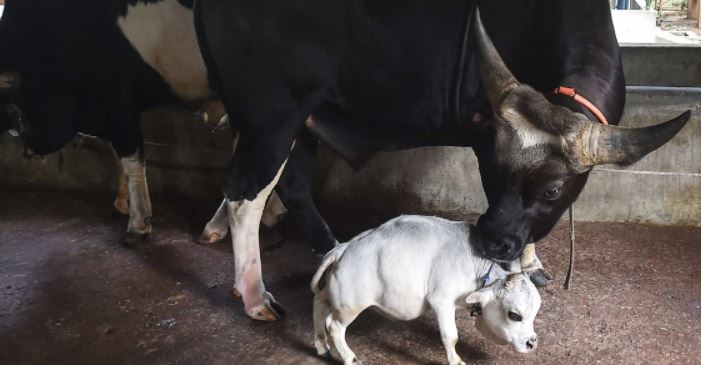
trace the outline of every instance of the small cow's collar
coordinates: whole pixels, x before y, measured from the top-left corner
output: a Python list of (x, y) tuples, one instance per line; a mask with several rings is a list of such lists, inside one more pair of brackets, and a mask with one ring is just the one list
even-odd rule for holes
[[(488, 285), (491, 278), (490, 274), (494, 266), (495, 262), (493, 260), (488, 270), (484, 275), (480, 277), (481, 285), (481, 286), (478, 290), (483, 288), (487, 286)], [(482, 314), (482, 310), (481, 305), (480, 303), (473, 303), (470, 309), (470, 317), (474, 317), (478, 316)]]
[(494, 265), (494, 264), (493, 260), (488, 270), (481, 278), (481, 288), (479, 289), (486, 287), (490, 280), (490, 274)]
[(607, 125), (609, 124), (607, 119), (598, 107), (596, 107), (593, 103), (583, 96), (577, 93), (576, 89), (568, 87), (563, 86), (559, 86), (549, 93), (549, 95), (563, 95), (567, 96), (571, 98), (576, 102), (581, 105), (594, 115), (601, 124)]

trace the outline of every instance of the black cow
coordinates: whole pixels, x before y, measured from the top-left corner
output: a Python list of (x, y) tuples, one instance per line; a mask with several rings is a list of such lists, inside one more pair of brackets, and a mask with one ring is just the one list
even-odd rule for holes
[[(10, 129), (19, 130), (32, 153), (43, 155), (57, 151), (80, 132), (109, 140), (117, 153), (128, 183), (128, 204), (125, 190), (121, 188), (114, 206), (130, 214), (129, 226), (122, 243), (131, 246), (140, 242), (151, 229), (151, 206), (146, 183), (143, 142), (139, 124), (139, 114), (152, 106), (178, 104), (200, 109), (217, 103), (216, 94), (211, 90), (195, 34), (191, 0), (8, 0), (0, 25), (0, 133)], [(309, 187), (310, 156), (314, 156), (318, 141), (306, 133), (290, 161), (292, 167), (281, 181), (278, 191), (290, 210), (290, 216), (301, 223), (320, 251), (328, 250), (336, 242), (313, 205)], [(219, 238), (227, 234), (225, 224)]]
[(579, 195), (594, 164), (631, 164), (670, 140), (689, 119), (688, 113), (668, 122), (647, 128), (629, 129), (597, 124), (591, 111), (567, 96), (542, 94), (559, 86), (573, 87), (613, 122), (619, 121), (624, 105), (625, 89), (618, 47), (607, 0), (482, 1), (480, 9), (496, 50), (476, 14), (476, 0), (343, 0), (337, 1), (203, 0), (196, 2), (196, 26), (205, 61), (231, 119), (236, 120), (242, 134), (225, 184), (235, 252), (236, 292), (242, 296), (247, 314), (257, 319), (276, 320), (277, 304), (263, 286), (257, 231), (261, 208), (284, 167), (296, 137), (302, 130), (309, 130), (352, 163), (377, 150), (396, 150), (424, 146), (471, 146), (476, 152), (490, 209), (478, 221), (481, 239), (477, 246), (487, 257), (505, 261), (515, 260), (527, 244), (542, 239)]

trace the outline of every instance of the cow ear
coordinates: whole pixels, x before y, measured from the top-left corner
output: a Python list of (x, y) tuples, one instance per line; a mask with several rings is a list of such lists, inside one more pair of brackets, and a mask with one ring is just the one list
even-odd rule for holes
[(468, 305), (480, 304), (483, 309), (488, 303), (494, 299), (494, 291), (493, 286), (489, 286), (481, 289), (477, 291), (471, 293), (467, 296), (465, 300)]

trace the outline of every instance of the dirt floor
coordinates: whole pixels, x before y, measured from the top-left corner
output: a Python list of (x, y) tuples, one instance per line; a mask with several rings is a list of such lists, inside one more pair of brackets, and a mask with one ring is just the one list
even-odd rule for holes
[[(317, 263), (304, 240), (291, 230), (281, 247), (274, 246), (278, 233), (264, 233), (264, 272), (268, 289), (288, 308), (286, 320), (269, 324), (253, 322), (243, 315), (242, 304), (229, 295), (233, 280), (233, 264), (229, 241), (210, 246), (199, 246), (191, 241), (217, 203), (161, 197), (154, 199), (154, 233), (145, 245), (135, 250), (124, 249), (117, 243), (126, 226), (126, 219), (112, 214), (110, 194), (54, 192), (33, 192), (3, 189), (0, 195), (0, 365), (43, 364), (328, 364), (314, 357), (311, 319), (312, 297), (308, 285)], [(475, 329), (466, 309), (459, 312), (460, 341), (457, 350), (467, 363), (491, 364), (518, 363), (531, 364), (701, 364), (701, 229), (658, 227), (645, 225), (579, 223), (577, 265), (572, 291), (561, 290), (568, 254), (564, 223), (537, 247), (546, 267), (557, 276), (554, 284), (542, 290), (543, 305), (536, 323), (540, 346), (536, 353), (524, 356), (486, 342)], [(431, 316), (412, 322), (391, 321), (373, 312), (365, 312), (349, 329), (348, 342), (366, 364), (442, 364), (446, 362), (435, 321)], [(336, 231), (349, 235), (370, 224), (349, 221)]]

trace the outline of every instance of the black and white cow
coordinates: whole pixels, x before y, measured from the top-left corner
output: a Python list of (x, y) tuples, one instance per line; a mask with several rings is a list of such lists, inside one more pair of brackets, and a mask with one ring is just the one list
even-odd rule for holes
[(580, 193), (593, 166), (601, 164), (631, 164), (665, 143), (687, 123), (688, 113), (666, 123), (645, 128), (629, 129), (595, 123), (595, 113), (567, 95), (543, 95), (559, 86), (573, 87), (615, 124), (620, 120), (624, 104), (625, 90), (620, 57), (607, 0), (480, 1), (482, 14), (495, 48), (476, 14), (477, 0), (343, 0), (337, 1), (199, 0), (195, 8), (196, 27), (206, 63), (229, 114), (240, 130), (240, 140), (224, 188), (226, 198), (219, 211), (228, 210), (235, 255), (236, 292), (242, 296), (248, 316), (269, 321), (277, 318), (277, 304), (264, 287), (257, 235), (262, 206), (283, 172), (291, 163), (290, 150), (296, 147), (300, 131), (310, 131), (351, 162), (377, 150), (395, 150), (425, 146), (469, 146), (475, 150), (490, 209), (478, 220), (479, 248), (488, 258), (507, 261), (517, 258), (527, 245), (544, 237)]
[[(44, 155), (58, 150), (79, 133), (97, 136), (110, 141), (117, 155), (120, 179), (115, 208), (130, 215), (129, 224), (123, 243), (131, 246), (141, 241), (151, 230), (151, 207), (146, 181), (143, 141), (139, 125), (140, 113), (155, 105), (177, 104), (217, 114), (209, 117), (220, 120), (223, 110), (216, 94), (212, 89), (196, 38), (191, 0), (8, 0), (0, 25), (0, 133), (12, 129), (20, 131), (28, 148), (35, 154)], [(309, 191), (310, 162), (316, 151), (318, 140), (307, 134), (302, 136), (290, 162), (293, 167), (282, 180), (277, 190), (290, 210), (290, 216), (302, 223), (318, 250), (327, 251), (336, 242), (316, 210)], [(224, 223), (216, 232), (203, 238), (204, 242), (225, 236), (228, 227)]]

